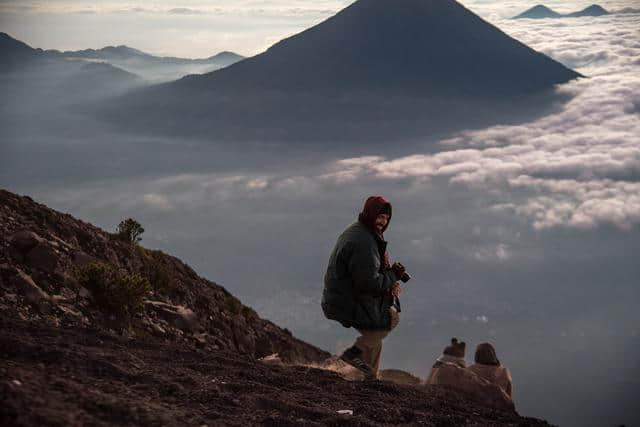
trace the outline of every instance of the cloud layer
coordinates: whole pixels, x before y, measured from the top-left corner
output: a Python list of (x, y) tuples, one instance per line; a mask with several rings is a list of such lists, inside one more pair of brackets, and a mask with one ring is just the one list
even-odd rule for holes
[[(543, 22), (503, 22), (510, 33), (535, 48), (576, 69), (588, 77), (560, 87), (558, 91), (573, 95), (573, 99), (558, 112), (530, 123), (514, 126), (498, 126), (478, 131), (464, 132), (440, 143), (444, 150), (435, 154), (419, 154), (393, 159), (371, 156), (342, 160), (336, 163), (334, 172), (327, 175), (337, 180), (352, 180), (364, 176), (393, 179), (446, 177), (451, 182), (480, 190), (499, 190), (511, 195), (524, 193), (528, 195), (517, 203), (496, 204), (496, 208), (508, 208), (530, 219), (536, 229), (557, 226), (592, 227), (602, 224), (613, 224), (624, 229), (640, 223), (640, 117), (638, 107), (640, 103), (640, 24), (640, 16), (617, 16), (604, 18), (580, 20), (569, 26), (561, 20), (547, 20)], [(617, 28), (612, 34), (608, 28)]]

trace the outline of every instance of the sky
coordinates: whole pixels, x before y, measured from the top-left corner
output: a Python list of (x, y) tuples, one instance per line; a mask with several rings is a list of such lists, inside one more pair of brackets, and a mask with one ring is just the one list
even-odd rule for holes
[[(640, 244), (640, 13), (595, 18), (535, 20), (507, 20), (534, 4), (518, 0), (505, 2), (476, 0), (463, 3), (513, 37), (589, 77), (556, 88), (569, 99), (549, 115), (514, 124), (456, 132), (429, 144), (429, 149), (397, 154), (403, 140), (352, 154), (289, 151), (259, 152), (200, 141), (131, 135), (57, 109), (37, 116), (24, 111), (29, 126), (4, 127), (0, 137), (0, 185), (111, 231), (123, 218), (134, 217), (144, 226), (143, 245), (161, 249), (184, 260), (200, 274), (226, 287), (262, 315), (293, 331), (296, 336), (336, 353), (352, 343), (355, 333), (323, 318), (319, 305), (324, 269), (336, 237), (356, 216), (366, 195), (382, 193), (394, 203), (394, 216), (386, 235), (393, 260), (402, 260), (414, 278), (405, 286), (401, 324), (385, 342), (382, 366), (404, 369), (423, 377), (452, 335), (468, 341), (467, 361), (476, 344), (487, 339), (495, 343), (499, 358), (512, 370), (517, 411), (567, 426), (640, 425), (636, 399), (640, 390), (640, 266), (637, 260)], [(38, 47), (79, 48), (123, 43), (140, 49), (182, 56), (205, 56), (226, 48), (245, 54), (256, 53), (283, 36), (322, 19), (346, 2), (301, 1), (223, 2), (108, 2), (91, 11), (89, 2), (50, 1), (29, 9), (18, 9), (31, 3), (1, 1), (1, 29)], [(561, 12), (571, 12), (592, 3), (555, 1), (544, 3)], [(636, 1), (599, 2), (609, 10), (640, 6)], [(187, 8), (207, 13), (174, 12), (175, 8)]]
[[(296, 33), (331, 16), (352, 2), (343, 0), (185, 0), (180, 2), (151, 0), (90, 2), (82, 0), (54, 0), (42, 1), (20, 0), (0, 0), (0, 30), (35, 47), (46, 49), (75, 50), (125, 44), (152, 54), (193, 58), (208, 57), (221, 51), (229, 50), (245, 56), (250, 56), (261, 52), (279, 40)], [(497, 1), (493, 0), (468, 0), (461, 3), (490, 22), (514, 16), (537, 3), (524, 0)], [(560, 12), (572, 12), (589, 6), (594, 0), (578, 1), (551, 0), (543, 3)], [(603, 0), (598, 3), (608, 10), (617, 10), (627, 7), (639, 7), (638, 2), (619, 0)]]

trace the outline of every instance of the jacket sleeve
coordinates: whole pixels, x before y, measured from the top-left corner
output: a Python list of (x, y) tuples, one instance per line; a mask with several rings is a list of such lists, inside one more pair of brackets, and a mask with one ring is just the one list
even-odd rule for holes
[(384, 271), (380, 274), (380, 258), (377, 247), (369, 245), (359, 244), (354, 249), (349, 261), (348, 268), (350, 274), (353, 280), (355, 291), (375, 295), (381, 295), (387, 292), (398, 279), (391, 270)]

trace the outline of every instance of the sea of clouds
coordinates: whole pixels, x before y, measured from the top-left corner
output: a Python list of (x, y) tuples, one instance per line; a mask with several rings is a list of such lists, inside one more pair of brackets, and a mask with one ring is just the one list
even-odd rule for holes
[(640, 222), (640, 14), (594, 18), (545, 20), (503, 21), (496, 24), (515, 38), (582, 73), (586, 77), (557, 88), (559, 92), (571, 94), (574, 98), (557, 113), (532, 122), (514, 126), (498, 126), (478, 131), (465, 132), (440, 142), (443, 150), (436, 154), (419, 154), (398, 158), (372, 156), (341, 160), (336, 165), (335, 179), (352, 179), (367, 176), (390, 179), (446, 177), (453, 183), (461, 183), (481, 192), (498, 188), (506, 191), (528, 190), (529, 196), (516, 202), (496, 203), (494, 209), (507, 210), (529, 219), (534, 227), (593, 227), (606, 223), (629, 229)]

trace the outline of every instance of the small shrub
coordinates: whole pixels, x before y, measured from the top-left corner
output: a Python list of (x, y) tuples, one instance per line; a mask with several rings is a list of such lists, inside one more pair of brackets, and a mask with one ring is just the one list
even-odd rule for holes
[(228, 310), (233, 314), (240, 314), (242, 310), (242, 303), (236, 298), (230, 294), (226, 293), (225, 296), (225, 305)]
[(124, 241), (128, 242), (132, 244), (137, 244), (142, 240), (141, 236), (144, 232), (144, 228), (135, 220), (129, 217), (128, 219), (121, 221), (117, 228), (117, 234), (118, 238)]
[(99, 262), (93, 262), (76, 272), (76, 278), (81, 285), (91, 291), (93, 303), (101, 310), (118, 315), (132, 316), (142, 311), (144, 298), (150, 293), (151, 287), (147, 279), (137, 273), (120, 272), (107, 264)]
[(177, 279), (171, 267), (167, 262), (166, 257), (160, 250), (149, 250), (138, 246), (143, 265), (141, 272), (149, 281), (154, 291), (163, 293), (170, 292), (174, 289), (178, 280)]
[(257, 313), (250, 307), (246, 306), (242, 306), (241, 312), (242, 316), (246, 318), (247, 319), (254, 319), (258, 317)]

